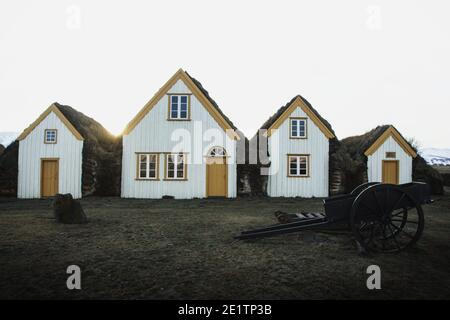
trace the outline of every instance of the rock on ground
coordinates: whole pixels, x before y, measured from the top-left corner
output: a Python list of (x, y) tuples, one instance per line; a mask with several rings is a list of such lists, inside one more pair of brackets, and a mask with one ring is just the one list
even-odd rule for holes
[(58, 223), (71, 224), (80, 224), (87, 223), (87, 218), (81, 206), (80, 202), (74, 199), (71, 194), (56, 194), (53, 203), (53, 210), (55, 218)]

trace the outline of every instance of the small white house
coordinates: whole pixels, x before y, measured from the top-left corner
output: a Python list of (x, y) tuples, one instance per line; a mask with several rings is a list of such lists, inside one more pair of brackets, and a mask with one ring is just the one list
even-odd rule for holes
[(74, 126), (61, 111), (58, 104), (53, 104), (18, 137), (19, 143), (18, 168), (18, 187), (17, 194), (18, 198), (36, 198), (49, 197), (53, 196), (57, 193), (71, 193), (74, 198), (80, 198), (82, 194), (82, 162), (83, 138)]
[[(329, 140), (334, 139), (335, 135), (329, 123), (319, 115), (317, 111), (301, 96), (297, 95), (286, 105), (278, 110), (260, 129), (266, 130), (268, 155), (270, 162), (269, 176), (267, 182), (267, 194), (272, 197), (326, 197), (329, 193)], [(260, 147), (264, 144), (259, 143)]]
[[(342, 140), (342, 144), (356, 162), (361, 164), (361, 167), (353, 178), (353, 184), (359, 184), (367, 182), (378, 182), (394, 184), (400, 184), (412, 182), (413, 159), (418, 156), (416, 152), (393, 125), (383, 125), (375, 128), (362, 135), (349, 137)], [(353, 166), (360, 166), (356, 164)]]
[(364, 153), (367, 158), (367, 176), (369, 182), (379, 182), (397, 184), (407, 183), (412, 181), (412, 161), (417, 155), (412, 147), (392, 125), (386, 126), (378, 127), (372, 136), (373, 137)]
[(181, 69), (172, 76), (126, 127), (123, 137), (121, 196), (125, 198), (160, 198), (168, 196), (180, 199), (215, 197), (236, 197), (236, 142), (239, 138), (231, 121), (225, 116), (200, 83)]

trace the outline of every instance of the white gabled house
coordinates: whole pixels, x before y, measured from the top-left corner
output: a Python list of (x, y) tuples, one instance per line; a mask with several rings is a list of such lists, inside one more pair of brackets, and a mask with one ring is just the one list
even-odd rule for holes
[(52, 105), (18, 137), (19, 144), (18, 167), (18, 185), (17, 194), (18, 198), (33, 198), (50, 197), (58, 193), (71, 193), (74, 198), (82, 198), (82, 153), (84, 140), (80, 133), (61, 111), (61, 106), (56, 103)]
[(108, 132), (100, 123), (69, 106), (60, 104), (55, 102), (48, 108), (18, 137), (17, 172), (17, 198), (44, 198), (53, 196), (57, 193), (70, 193), (75, 198), (91, 195), (118, 195), (120, 186), (120, 163), (117, 159), (120, 153), (119, 144), (120, 140)]
[(180, 69), (173, 75), (127, 126), (123, 135), (122, 172), (121, 196), (125, 198), (161, 198), (167, 196), (182, 199), (213, 197), (236, 197), (236, 141), (240, 139), (231, 121), (225, 116), (200, 83), (184, 71)]
[[(267, 182), (267, 194), (272, 197), (327, 197), (329, 193), (329, 147), (330, 139), (335, 139), (335, 135), (329, 123), (319, 115), (310, 103), (298, 94), (287, 104), (279, 109), (260, 129), (266, 130), (265, 137), (267, 141), (267, 151), (270, 164)], [(263, 144), (259, 143), (260, 149)]]
[(362, 135), (347, 138), (342, 140), (343, 145), (350, 150), (354, 157), (358, 156), (364, 160), (367, 167), (367, 175), (362, 182), (378, 182), (396, 184), (400, 184), (412, 182), (413, 158), (417, 157), (417, 153), (393, 125), (382, 125)]

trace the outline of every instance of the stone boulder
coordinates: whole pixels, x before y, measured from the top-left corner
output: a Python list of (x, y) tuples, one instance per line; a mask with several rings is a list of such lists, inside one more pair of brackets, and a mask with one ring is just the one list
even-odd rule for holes
[(80, 224), (87, 223), (87, 218), (81, 206), (80, 202), (74, 199), (71, 194), (58, 194), (54, 196), (53, 206), (53, 210), (55, 219), (57, 223), (70, 224)]

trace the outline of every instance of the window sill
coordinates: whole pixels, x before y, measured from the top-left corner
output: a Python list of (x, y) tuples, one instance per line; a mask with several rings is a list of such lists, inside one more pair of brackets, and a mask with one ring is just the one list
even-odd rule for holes
[(310, 178), (310, 176), (309, 175), (305, 176), (299, 176), (287, 175), (288, 178)]
[(167, 121), (191, 121), (190, 117), (189, 119), (176, 119), (168, 118)]
[(163, 181), (185, 181), (189, 180), (187, 178), (179, 179), (164, 178)]
[(290, 136), (290, 139), (297, 139), (295, 140), (300, 139), (302, 140), (303, 138), (303, 140), (308, 138), (306, 137), (294, 137)]
[(155, 179), (138, 178), (135, 178), (135, 181), (160, 181), (160, 180), (159, 178)]

